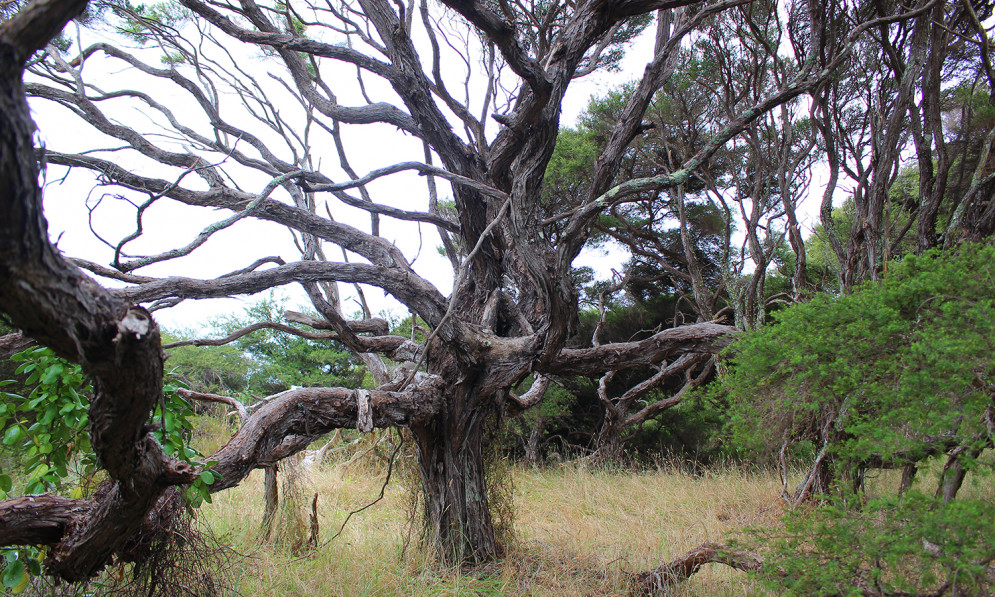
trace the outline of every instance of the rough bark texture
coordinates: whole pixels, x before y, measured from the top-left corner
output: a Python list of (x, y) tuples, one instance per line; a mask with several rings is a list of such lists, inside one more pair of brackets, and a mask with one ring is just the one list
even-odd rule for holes
[(479, 414), (444, 412), (428, 426), (414, 426), (412, 430), (417, 440), (419, 464), (424, 494), (426, 535), (441, 562), (451, 565), (482, 563), (493, 559), (499, 555), (501, 549), (496, 540), (489, 507), (485, 466), (484, 418)]
[(111, 491), (83, 517), (76, 518), (48, 560), (49, 570), (69, 580), (83, 580), (98, 570), (137, 527), (163, 490), (171, 484), (191, 480), (193, 472), (166, 458), (157, 442), (150, 436), (145, 423), (162, 390), (162, 355), (157, 327), (145, 310), (131, 305), (98, 286), (68, 262), (49, 244), (43, 215), (33, 144), (34, 125), (30, 118), (21, 80), (24, 61), (60, 30), (65, 21), (81, 11), (86, 2), (41, 1), (30, 4), (0, 26), (0, 129), (5, 131), (0, 142), (0, 180), (4, 181), (0, 204), (0, 307), (17, 327), (58, 354), (80, 363), (94, 381), (95, 393), (90, 410), (92, 444), (101, 465), (116, 482)]
[(43, 544), (57, 544), (67, 532), (67, 528), (77, 520), (90, 515), (93, 509), (93, 504), (86, 501), (54, 496), (32, 496), (11, 499), (0, 502), (0, 530), (5, 544), (10, 545)]
[(279, 489), (278, 476), (279, 464), (275, 463), (264, 468), (264, 513), (260, 528), (260, 533), (263, 540), (268, 539), (271, 535), (279, 504)]
[(18, 332), (0, 336), (0, 358), (5, 359), (34, 345), (35, 341)]
[(716, 543), (703, 543), (682, 556), (651, 571), (640, 573), (634, 578), (637, 592), (643, 595), (667, 595), (678, 594), (677, 586), (698, 572), (704, 564), (719, 563), (744, 571), (759, 571), (763, 565), (763, 559), (752, 553), (727, 547)]

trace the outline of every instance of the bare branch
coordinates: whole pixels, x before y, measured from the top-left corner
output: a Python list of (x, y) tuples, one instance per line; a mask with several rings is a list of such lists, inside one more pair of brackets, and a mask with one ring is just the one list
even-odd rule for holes
[(642, 341), (609, 344), (586, 349), (563, 349), (544, 372), (557, 375), (582, 375), (649, 365), (680, 355), (693, 352), (714, 354), (729, 344), (737, 330), (732, 327), (708, 322), (695, 324), (664, 330)]
[(120, 264), (121, 271), (128, 272), (156, 263), (187, 255), (202, 245), (215, 233), (231, 226), (240, 220), (252, 214), (255, 209), (263, 200), (267, 199), (277, 187), (287, 181), (300, 176), (303, 172), (298, 171), (277, 176), (267, 184), (259, 195), (248, 204), (245, 209), (229, 217), (210, 225), (197, 235), (195, 239), (185, 246), (156, 255), (142, 258)]
[(267, 321), (255, 323), (235, 331), (223, 338), (215, 339), (200, 339), (184, 340), (168, 343), (163, 345), (164, 350), (184, 346), (222, 346), (230, 343), (254, 332), (264, 329), (270, 329), (287, 333), (308, 339), (317, 340), (338, 340), (338, 333), (312, 332), (280, 323)]
[(538, 404), (545, 394), (551, 379), (543, 375), (537, 375), (529, 389), (523, 394), (519, 396), (512, 393), (510, 396), (517, 404), (520, 409), (524, 410), (532, 407)]
[(442, 0), (445, 4), (465, 17), (497, 45), (511, 69), (527, 82), (537, 96), (544, 97), (550, 93), (551, 84), (540, 64), (528, 55), (518, 42), (515, 27), (495, 13), (482, 3), (475, 0)]
[(184, 388), (180, 388), (176, 390), (178, 395), (188, 400), (193, 400), (220, 403), (228, 405), (235, 409), (239, 417), (240, 422), (244, 423), (248, 417), (248, 411), (243, 403), (231, 397), (214, 394), (192, 391)]
[(680, 557), (651, 571), (638, 574), (634, 579), (640, 593), (644, 595), (672, 595), (675, 585), (688, 579), (699, 571), (704, 564), (719, 563), (744, 571), (759, 571), (763, 566), (764, 560), (757, 554), (710, 542), (702, 544)]

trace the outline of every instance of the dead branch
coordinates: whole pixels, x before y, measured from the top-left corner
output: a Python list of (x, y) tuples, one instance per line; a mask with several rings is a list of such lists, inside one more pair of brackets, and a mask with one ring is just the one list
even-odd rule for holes
[(338, 340), (338, 333), (320, 332), (313, 332), (275, 322), (258, 322), (235, 331), (223, 338), (213, 339), (202, 339), (182, 340), (165, 344), (162, 348), (169, 349), (184, 346), (220, 346), (228, 344), (254, 332), (264, 329), (271, 329), (313, 340)]
[(702, 544), (680, 557), (653, 570), (637, 574), (634, 579), (636, 589), (640, 595), (673, 595), (678, 584), (685, 581), (698, 572), (703, 565), (713, 563), (723, 564), (742, 571), (755, 572), (762, 569), (764, 562), (763, 558), (751, 552), (732, 548), (720, 544), (708, 542)]
[(15, 354), (20, 352), (35, 345), (35, 341), (31, 338), (25, 336), (19, 332), (14, 332), (0, 336), (0, 358), (7, 359)]
[(214, 394), (192, 391), (184, 388), (180, 388), (176, 390), (179, 396), (188, 400), (193, 400), (219, 403), (228, 405), (234, 408), (239, 417), (240, 422), (243, 424), (248, 417), (248, 411), (245, 405), (232, 397)]

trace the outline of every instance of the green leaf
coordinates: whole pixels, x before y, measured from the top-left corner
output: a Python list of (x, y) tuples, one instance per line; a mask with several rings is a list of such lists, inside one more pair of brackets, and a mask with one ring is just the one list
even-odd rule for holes
[(65, 370), (64, 365), (57, 363), (55, 363), (47, 369), (41, 381), (42, 384), (49, 385), (55, 383), (58, 378)]
[(23, 562), (16, 560), (7, 565), (2, 577), (2, 583), (5, 588), (12, 589), (19, 586), (25, 579), (25, 568)]
[(12, 485), (12, 479), (8, 475), (0, 474), (0, 491), (7, 492), (11, 491)]
[(55, 419), (58, 413), (57, 406), (53, 404), (47, 408), (45, 412), (39, 420), (43, 425), (50, 425), (53, 420)]
[(51, 468), (46, 464), (42, 463), (32, 472), (31, 477), (36, 479), (44, 476)]
[(24, 432), (19, 425), (12, 425), (4, 435), (3, 442), (4, 445), (14, 445), (22, 440), (24, 436)]
[(203, 471), (200, 476), (200, 479), (207, 485), (211, 485), (215, 482), (214, 475), (209, 471)]

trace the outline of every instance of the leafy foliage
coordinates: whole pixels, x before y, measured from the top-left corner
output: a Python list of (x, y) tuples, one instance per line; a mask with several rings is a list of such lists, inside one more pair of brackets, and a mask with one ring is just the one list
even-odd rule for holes
[[(0, 469), (0, 499), (21, 495), (48, 493), (67, 494), (78, 499), (96, 490), (97, 461), (90, 444), (88, 407), (94, 391), (79, 365), (63, 360), (46, 347), (33, 347), (13, 356), (11, 360), (20, 364), (14, 372), (25, 377), (23, 384), (29, 390), (26, 396), (7, 392), (0, 393), (0, 428), (3, 449), (10, 451), (15, 458), (7, 470)], [(193, 407), (176, 393), (177, 385), (167, 383), (164, 387), (164, 402), (155, 408), (151, 422), (155, 434), (167, 455), (203, 467), (200, 478), (186, 489), (184, 496), (188, 504), (195, 507), (210, 499), (210, 485), (214, 483), (214, 475), (210, 468), (212, 462), (202, 463), (204, 456), (188, 444), (193, 427), (191, 418), (194, 414)], [(3, 549), (4, 566), (0, 579), (5, 588), (17, 593), (26, 589), (30, 577), (39, 575), (46, 551), (31, 547)], [(0, 386), (9, 387), (20, 384), (10, 380), (0, 382)]]
[[(0, 499), (9, 495), (69, 491), (73, 497), (81, 497), (92, 483), (87, 482), (96, 470), (96, 461), (91, 449), (88, 431), (89, 420), (88, 409), (93, 390), (78, 364), (63, 360), (46, 347), (34, 347), (11, 357), (21, 363), (16, 372), (27, 375), (26, 385), (31, 388), (27, 396), (9, 393), (0, 393), (0, 429), (3, 435), (2, 445), (18, 455), (16, 470), (0, 472)], [(164, 406), (157, 406), (151, 418), (151, 424), (160, 443), (167, 454), (186, 462), (200, 464), (203, 456), (188, 444), (194, 412), (191, 404), (176, 394), (177, 385), (167, 383), (164, 387)], [(197, 493), (207, 495), (206, 486), (214, 482), (208, 470)]]
[[(127, 3), (117, 9), (122, 17), (121, 21), (117, 26), (118, 32), (142, 45), (148, 44), (156, 40), (158, 36), (162, 36), (163, 30), (171, 30), (180, 26), (191, 17), (191, 12), (180, 4), (166, 0), (149, 4), (141, 3), (134, 5)], [(182, 54), (175, 54), (180, 57), (179, 62), (183, 61)]]
[(784, 516), (784, 528), (778, 531), (754, 530), (752, 538), (766, 546), (764, 582), (779, 594), (817, 596), (874, 594), (881, 595), (933, 595), (948, 592), (964, 595), (989, 595), (994, 587), (989, 566), (995, 558), (995, 505), (986, 500), (960, 500), (944, 504), (920, 494), (874, 500), (861, 509), (853, 509), (840, 502), (825, 504), (810, 511), (802, 509), (790, 511)]
[(781, 529), (752, 529), (749, 543), (765, 555), (764, 579), (778, 593), (796, 595), (862, 595), (989, 594), (992, 588), (990, 564), (995, 558), (995, 505), (990, 496), (958, 500), (946, 492), (946, 466), (935, 498), (911, 491), (869, 500), (859, 491), (862, 468), (882, 466), (913, 466), (943, 454), (973, 474), (991, 473), (992, 458), (978, 456), (992, 445), (993, 384), (995, 380), (995, 247), (967, 244), (947, 252), (932, 251), (893, 262), (883, 282), (866, 284), (847, 296), (822, 295), (778, 312), (772, 325), (743, 335), (730, 347), (724, 375), (712, 388), (712, 397), (728, 401), (732, 442), (746, 455), (759, 448), (782, 450), (794, 456), (833, 463), (821, 505), (800, 507), (786, 512)]
[[(85, 476), (93, 472), (95, 465), (87, 431), (88, 421), (88, 397), (93, 393), (78, 365), (71, 364), (57, 357), (47, 348), (35, 347), (13, 356), (11, 360), (21, 363), (15, 373), (27, 374), (26, 385), (32, 388), (26, 397), (8, 393), (0, 394), (0, 427), (3, 431), (3, 445), (17, 452), (23, 481), (22, 493), (33, 494), (60, 490), (63, 482), (74, 472), (79, 476)], [(0, 495), (12, 491), (12, 478), (0, 471)], [(2, 385), (11, 385), (12, 381), (3, 381)]]
[[(967, 244), (954, 253), (932, 252), (896, 263), (883, 283), (865, 285), (849, 296), (820, 295), (809, 302), (780, 311), (775, 324), (741, 337), (730, 349), (728, 372), (720, 381), (733, 409), (732, 430), (742, 446), (777, 445), (781, 440), (827, 442), (834, 456), (855, 462), (877, 456), (925, 454), (941, 438), (965, 446), (988, 440), (981, 415), (992, 405), (995, 338), (995, 247)], [(821, 432), (829, 425), (832, 439)]]

